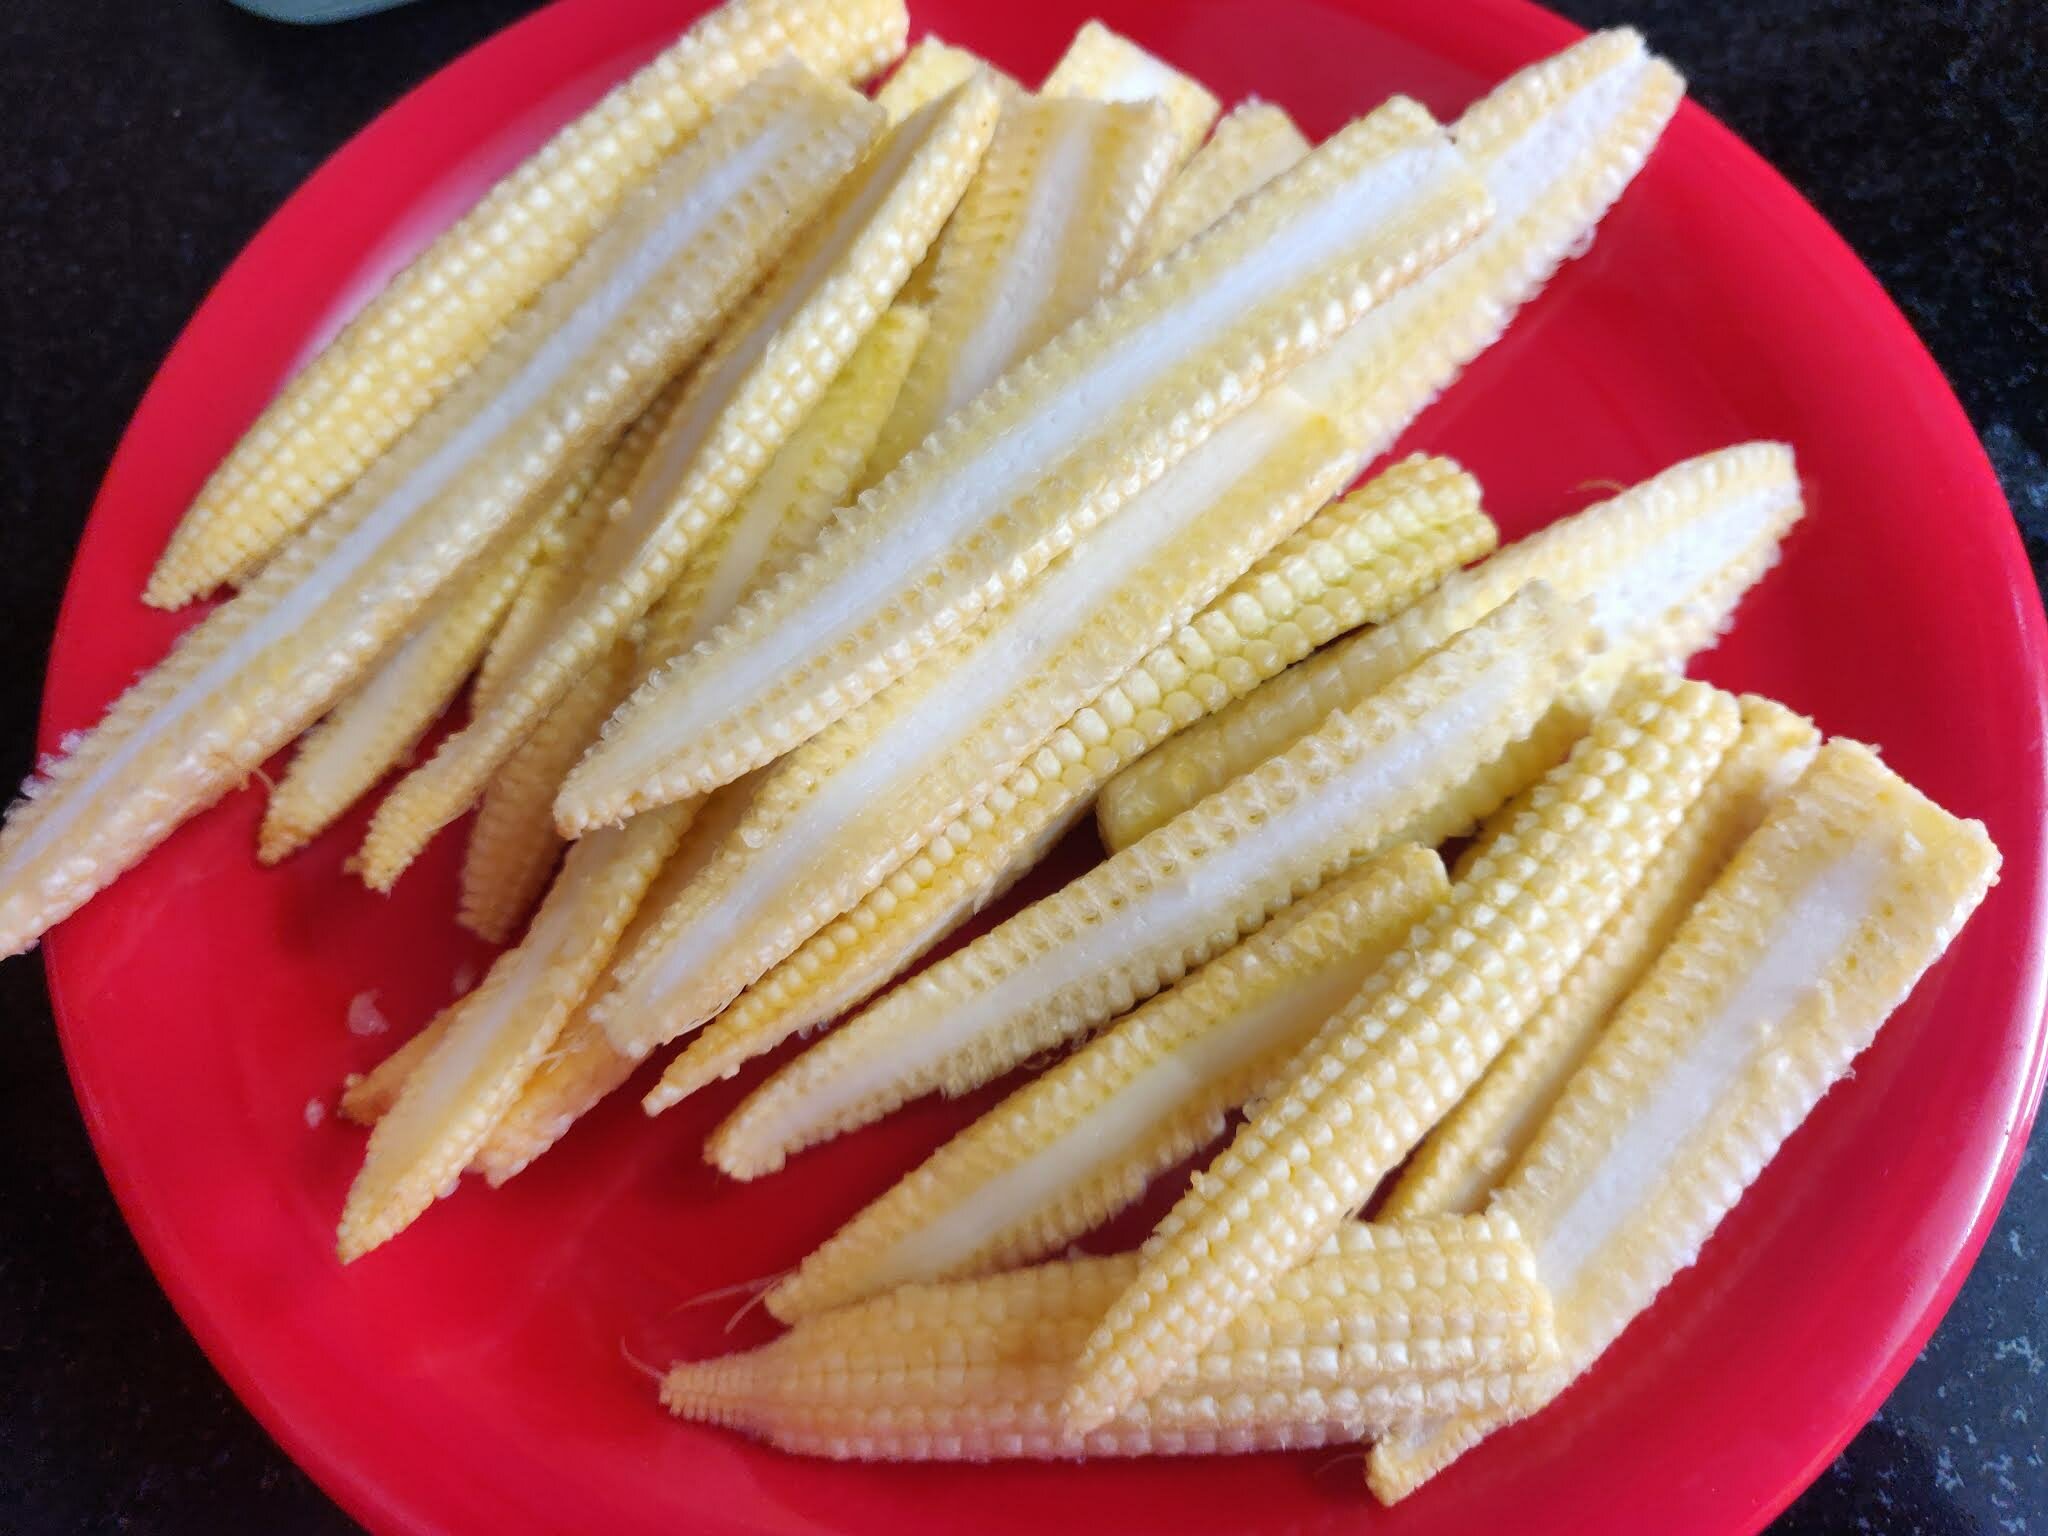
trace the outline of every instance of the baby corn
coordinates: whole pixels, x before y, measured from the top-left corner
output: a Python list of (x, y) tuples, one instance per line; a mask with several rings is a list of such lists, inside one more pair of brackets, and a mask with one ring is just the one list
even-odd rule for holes
[(927, 35), (909, 49), (873, 97), (892, 124), (900, 123), (979, 73), (985, 72), (1005, 87), (1014, 83), (970, 51), (950, 45), (934, 35)]
[(1242, 103), (1218, 122), (1209, 140), (1171, 182), (1147, 228), (1134, 265), (1149, 266), (1213, 224), (1241, 199), (1260, 188), (1309, 152), (1311, 145), (1281, 108), (1254, 98)]
[(1204, 86), (1093, 19), (1078, 29), (1070, 46), (1044, 81), (1040, 91), (1046, 97), (1085, 97), (1103, 101), (1157, 101), (1166, 109), (1177, 143), (1177, 161), (1194, 154), (1216, 120), (1220, 104)]
[(597, 824), (632, 796), (644, 803), (712, 787), (780, 754), (849, 712), (1043, 570), (1057, 554), (1165, 472), (1303, 356), (1320, 347), (1384, 292), (1440, 261), (1484, 221), (1484, 201), (1425, 112), (1399, 99), (1329, 141), (1172, 258), (1132, 280), (986, 390), (863, 496), (857, 517), (828, 529), (810, 560), (740, 609), (727, 629), (641, 689), (567, 784), (558, 810), (566, 826)]
[(708, 1149), (718, 1165), (743, 1178), (775, 1167), (790, 1153), (874, 1119), (926, 1091), (964, 1092), (1042, 1051), (1093, 1029), (1255, 930), (1282, 908), (1385, 845), (1442, 791), (1540, 719), (1580, 657), (1581, 617), (1537, 586), (1473, 627), (1357, 709), (1338, 713), (1292, 749), (911, 980), (800, 1056), (755, 1092), (713, 1136)]
[(1145, 105), (1017, 97), (1007, 100), (988, 152), (933, 255), (927, 296), (933, 327), (864, 474), (867, 484), (880, 480), (942, 420), (980, 393), (1011, 366), (1057, 334), (1121, 281), (1173, 163), (1176, 142), (1162, 108)]
[(809, 1319), (772, 1344), (746, 1354), (673, 1366), (662, 1384), (662, 1402), (681, 1417), (731, 1425), (795, 1452), (841, 1458), (906, 1460), (1221, 1453), (1338, 1443), (1392, 1430), (1449, 1405), (1521, 1405), (1545, 1389), (1556, 1353), (1547, 1298), (1530, 1277), (1531, 1258), (1508, 1221), (1492, 1216), (1383, 1227), (1356, 1225), (1333, 1250), (1283, 1277), (1238, 1323), (1155, 1397), (1086, 1437), (1068, 1434), (1058, 1420), (1058, 1401), (1074, 1349), (1135, 1270), (1134, 1257), (1080, 1258), (971, 1281), (913, 1286)]
[(1393, 851), (1296, 904), (989, 1111), (842, 1228), (766, 1297), (770, 1310), (787, 1322), (906, 1283), (991, 1272), (1055, 1253), (1139, 1197), (1148, 1181), (1221, 1133), (1226, 1116), (1253, 1095), (1313, 1032), (1347, 1001), (1370, 972), (1447, 890), (1436, 855), (1411, 846)]
[(1544, 580), (1563, 595), (1589, 601), (1603, 646), (1574, 689), (1582, 706), (1597, 709), (1627, 667), (1681, 663), (1715, 636), (1741, 596), (1775, 560), (1779, 543), (1803, 510), (1792, 452), (1781, 444), (1752, 442), (1685, 461), (1626, 492), (1547, 527), (1455, 577), (1384, 629), (1351, 637), (1297, 666), (1139, 761), (1107, 787), (1097, 812), (1105, 840), (1112, 849), (1127, 845), (1307, 732), (1332, 710), (1359, 700), (1531, 580)]
[(338, 1102), (342, 1116), (352, 1123), (365, 1128), (373, 1127), (388, 1111), (417, 1065), (436, 1046), (460, 1000), (431, 1018), (428, 1023), (383, 1058), (368, 1073), (348, 1075)]
[(1348, 472), (1346, 443), (1325, 420), (1299, 408), (1282, 386), (1230, 422), (1121, 510), (1107, 539), (1087, 537), (962, 643), (939, 652), (907, 677), (809, 740), (774, 767), (731, 845), (621, 970), (621, 991), (597, 1010), (616, 1045), (635, 1056), (706, 1021), (830, 920), (844, 913), (960, 812), (979, 802), (1072, 713), (1129, 668), (1315, 510)]
[(1644, 872), (1640, 883), (1599, 933), (1564, 983), (1517, 1033), (1479, 1082), (1427, 1136), (1377, 1209), (1380, 1220), (1477, 1211), (1514, 1163), (1620, 1001), (1635, 987), (1702, 893), (1761, 819), (1769, 803), (1799, 777), (1820, 744), (1813, 724), (1772, 701), (1751, 696), (1741, 699), (1743, 730), (1684, 819)]
[(1066, 1404), (1068, 1423), (1079, 1432), (1106, 1421), (1165, 1382), (1273, 1280), (1316, 1249), (1472, 1084), (1509, 1038), (1569, 973), (1695, 799), (1740, 727), (1736, 702), (1703, 685), (1645, 672), (1631, 681), (1567, 762), (1547, 777), (1526, 812), (1290, 1067), (1288, 1084), (1253, 1116), (1147, 1241), (1142, 1274), (1090, 1338)]
[(1067, 722), (991, 795), (925, 844), (843, 918), (824, 927), (690, 1041), (663, 1079), (668, 1103), (734, 1070), (791, 1035), (826, 1021), (880, 989), (957, 923), (999, 893), (1059, 835), (1113, 771), (1171, 732), (1250, 688), (1333, 635), (1399, 611), (1456, 566), (1491, 549), (1495, 532), (1478, 507), (1476, 483), (1447, 460), (1416, 458), (1398, 464), (1357, 492), (1325, 508), (1204, 611)]
[[(1497, 1197), (1495, 1209), (1517, 1218), (1536, 1250), (1538, 1271), (1556, 1298), (1566, 1378), (1582, 1373), (1698, 1252), (1735, 1201), (1829, 1087), (1840, 1078), (1969, 917), (1995, 877), (1999, 857), (1978, 823), (1953, 818), (1896, 777), (1860, 744), (1838, 740), (1823, 747), (1802, 780), (1776, 802), (1622, 1007), (1568, 1086)], [(1370, 1484), (1383, 1501), (1397, 1500), (1502, 1423), (1526, 1410), (1466, 1416), (1380, 1445), (1368, 1463)]]
[(567, 1018), (605, 963), (645, 891), (689, 823), (694, 807), (680, 804), (585, 840), (574, 849), (524, 941), (500, 957), (481, 985), (455, 1006), (372, 1133), (363, 1168), (349, 1191), (338, 1235), (339, 1256), (348, 1263), (393, 1237), (452, 1186), (552, 1045)]
[(576, 592), (527, 649), (517, 679), (384, 801), (366, 837), (360, 861), (365, 881), (386, 890), (436, 831), (467, 809), (495, 769), (591, 664), (653, 604), (685, 558), (733, 508), (811, 409), (900, 288), (962, 192), (993, 130), (997, 109), (994, 86), (977, 79), (918, 113), (890, 133), (834, 197), (832, 205), (699, 368), (628, 495), (596, 540)]
[(208, 481), (177, 529), (148, 586), (148, 601), (170, 608), (254, 567), (325, 502), (338, 495), (469, 372), (548, 283), (566, 270), (627, 200), (719, 106), (788, 53), (823, 76), (857, 81), (900, 53), (908, 23), (902, 0), (734, 0), (703, 18), (671, 47), (555, 135), (392, 280), (311, 363), (294, 376)]
[(405, 628), (445, 581), (526, 507), (557, 490), (576, 462), (625, 427), (814, 208), (873, 131), (880, 112), (855, 94), (783, 65), (749, 86), (625, 205), (589, 250), (508, 332), (501, 344), (331, 511), (247, 589), (186, 634), (168, 658), (125, 693), (72, 754), (26, 785), (0, 837), (0, 954), (19, 951), (318, 717)]

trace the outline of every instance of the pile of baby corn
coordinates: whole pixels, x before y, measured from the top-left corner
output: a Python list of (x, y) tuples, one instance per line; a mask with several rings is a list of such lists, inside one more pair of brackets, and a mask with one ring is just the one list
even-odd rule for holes
[[(288, 856), (386, 779), (473, 676), (466, 723), (384, 792), (352, 867), (379, 891), (469, 811), (460, 921), (508, 947), (483, 981), (345, 1094), (349, 1117), (375, 1127), (339, 1229), (344, 1260), (387, 1242), (472, 1169), (498, 1185), (543, 1153), (659, 1046), (682, 1041), (643, 1102), (653, 1114), (851, 1009), (853, 1016), (758, 1085), (709, 1142), (712, 1161), (744, 1180), (930, 1092), (957, 1094), (1072, 1047), (855, 1217), (767, 1294), (790, 1332), (760, 1351), (672, 1368), (661, 1392), (671, 1409), (828, 1457), (965, 1458), (1235, 1451), (1371, 1439), (1370, 1486), (1396, 1500), (1492, 1430), (1549, 1403), (1648, 1305), (1947, 944), (1996, 876), (1987, 837), (1783, 706), (1684, 680), (1802, 513), (1790, 450), (1755, 442), (1692, 459), (1501, 551), (1472, 478), (1442, 458), (1407, 458), (1342, 494), (1589, 236), (1649, 156), (1683, 85), (1631, 32), (1603, 32), (1507, 80), (1447, 128), (1399, 97), (1314, 146), (1271, 104), (1237, 107), (1093, 23), (1035, 92), (935, 38), (915, 46), (871, 98), (854, 89), (903, 51), (901, 0), (731, 0), (558, 135), (407, 268), (289, 385), (202, 490), (148, 586), (153, 604), (237, 588), (15, 805), (0, 843), (0, 945), (17, 952), (296, 737), (261, 830), (262, 859)], [(940, 938), (1013, 883), (1093, 805), (1109, 858), (892, 990)], [(1238, 1116), (1238, 1127), (1136, 1254), (1055, 1258)]]

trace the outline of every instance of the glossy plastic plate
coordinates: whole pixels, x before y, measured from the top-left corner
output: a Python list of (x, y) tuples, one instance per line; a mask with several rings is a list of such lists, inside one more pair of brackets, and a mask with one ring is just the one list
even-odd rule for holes
[[(158, 1276), (217, 1366), (280, 1440), (352, 1512), (377, 1531), (745, 1531), (1734, 1532), (1758, 1526), (1806, 1483), (1878, 1405), (1951, 1299), (2013, 1172), (2042, 1084), (2043, 615), (1991, 470), (1938, 370), (1858, 261), (1785, 183), (1702, 111), (1689, 105), (1596, 242), (1405, 441), (1469, 464), (1511, 536), (1690, 454), (1759, 435), (1796, 443), (1813, 510), (1702, 674), (1781, 697), (1834, 731), (1867, 739), (1946, 807), (1985, 820), (2006, 855), (2004, 881), (1847, 1083), (1828, 1097), (1704, 1253), (1588, 1379), (1545, 1415), (1491, 1442), (1392, 1514), (1370, 1504), (1355, 1453), (1086, 1465), (898, 1468), (809, 1463), (665, 1417), (633, 1361), (709, 1353), (765, 1334), (758, 1316), (726, 1333), (734, 1299), (690, 1299), (787, 1266), (982, 1103), (920, 1106), (750, 1187), (715, 1178), (697, 1155), (702, 1135), (758, 1072), (650, 1124), (622, 1096), (502, 1194), (467, 1188), (390, 1247), (344, 1273), (332, 1258), (332, 1228), (364, 1138), (333, 1116), (336, 1085), (430, 1015), (485, 956), (451, 922), (458, 837), (447, 837), (387, 901), (342, 874), (361, 816), (277, 872), (253, 862), (260, 786), (197, 820), (52, 937), (48, 973), (80, 1103), (114, 1188)], [(700, 8), (689, 0), (563, 0), (472, 52), (393, 107), (319, 171), (252, 242), (193, 320), (138, 409), (97, 502), (68, 591), (48, 682), (45, 744), (84, 724), (183, 627), (137, 601), (146, 572), (190, 494), (279, 382), (382, 279), (547, 132), (668, 40)], [(916, 21), (1034, 80), (1092, 10), (1235, 98), (1253, 90), (1283, 103), (1317, 136), (1400, 88), (1448, 118), (1501, 75), (1572, 40), (1572, 27), (1516, 0), (1203, 0), (1189, 5), (918, 0)], [(370, 989), (395, 1033), (361, 1039), (344, 1025), (351, 997)], [(1064, 849), (1034, 891), (1093, 855), (1085, 843)]]

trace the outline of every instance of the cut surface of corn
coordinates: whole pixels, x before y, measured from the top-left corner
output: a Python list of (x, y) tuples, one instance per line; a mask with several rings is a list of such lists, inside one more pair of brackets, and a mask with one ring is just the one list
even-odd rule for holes
[(705, 1022), (831, 919), (843, 914), (960, 812), (978, 803), (1064, 721), (1170, 634), (1322, 504), (1348, 470), (1346, 443), (1327, 421), (1301, 408), (1281, 385), (1238, 416), (1130, 502), (1110, 526), (1084, 539), (958, 645), (938, 652), (897, 684), (819, 733), (774, 767), (732, 844), (650, 937), (646, 952), (621, 965), (622, 989), (597, 1014), (622, 1050), (637, 1055)]
[(555, 492), (577, 461), (626, 426), (776, 254), (872, 133), (880, 112), (847, 88), (826, 85), (790, 63), (752, 83), (626, 204), (582, 258), (529, 309), (488, 357), (340, 502), (239, 595), (185, 634), (169, 657), (129, 689), (72, 753), (26, 785), (0, 836), (0, 953), (20, 950), (317, 718), (414, 618), (447, 579), (525, 508)]
[(391, 1107), (412, 1072), (437, 1043), (449, 1024), (457, 1000), (388, 1054), (366, 1073), (350, 1075), (344, 1082), (338, 1105), (344, 1118), (361, 1127), (373, 1127)]
[(1084, 23), (1040, 88), (1046, 97), (1084, 97), (1105, 101), (1156, 101), (1166, 109), (1177, 141), (1179, 160), (1192, 155), (1208, 134), (1220, 111), (1216, 97), (1197, 81), (1095, 20)]
[(1071, 1259), (977, 1280), (908, 1287), (808, 1319), (777, 1341), (751, 1353), (673, 1366), (662, 1385), (662, 1402), (681, 1417), (731, 1425), (796, 1452), (843, 1458), (907, 1460), (1219, 1453), (1337, 1443), (1391, 1430), (1447, 1405), (1525, 1403), (1548, 1383), (1555, 1354), (1548, 1300), (1530, 1278), (1530, 1255), (1505, 1218), (1489, 1216), (1384, 1227), (1355, 1224), (1338, 1245), (1285, 1277), (1181, 1376), (1131, 1414), (1084, 1437), (1063, 1431), (1056, 1408), (1073, 1350), (1136, 1267), (1132, 1256)]
[(1584, 621), (1538, 585), (1471, 628), (1356, 710), (1339, 712), (1297, 746), (904, 984), (786, 1066), (745, 1101), (714, 1134), (707, 1149), (720, 1166), (743, 1177), (776, 1166), (790, 1153), (878, 1117), (931, 1090), (962, 1093), (1044, 1050), (1086, 1033), (1257, 929), (1281, 909), (1382, 847), (1439, 794), (1540, 719), (1579, 659)]
[(1389, 289), (1441, 260), (1484, 222), (1485, 202), (1432, 121), (1414, 104), (1397, 100), (1343, 131), (1166, 262), (1135, 277), (974, 400), (863, 496), (856, 516), (830, 526), (803, 564), (741, 607), (725, 630), (642, 688), (565, 787), (561, 811), (572, 826), (629, 790), (672, 796), (714, 786), (781, 754), (862, 703), (1042, 571), (1060, 551), (1122, 506)]
[[(1538, 1271), (1556, 1296), (1565, 1381), (1584, 1371), (1700, 1250), (1728, 1210), (1949, 944), (1994, 881), (1999, 860), (1981, 825), (1953, 817), (1898, 778), (1860, 743), (1829, 742), (1695, 907), (1569, 1083), (1500, 1193), (1494, 1208), (1519, 1220), (1536, 1250)], [(1502, 1423), (1525, 1410), (1466, 1416), (1385, 1443), (1368, 1462), (1369, 1483), (1383, 1500), (1397, 1500)]]
[(453, 1184), (554, 1042), (567, 1018), (606, 962), (642, 896), (688, 824), (694, 806), (676, 806), (582, 842), (573, 850), (525, 940), (497, 960), (481, 985), (456, 1005), (373, 1131), (363, 1167), (348, 1193), (337, 1246), (344, 1263), (360, 1257), (400, 1232)]
[(1446, 459), (1412, 458), (1394, 466), (1360, 490), (1320, 511), (1207, 608), (1056, 730), (995, 792), (928, 841), (843, 918), (828, 924), (687, 1043), (662, 1080), (668, 1103), (725, 1075), (794, 1034), (825, 1022), (878, 990), (953, 926), (997, 894), (1061, 833), (1110, 774), (1167, 734), (1248, 689), (1335, 634), (1398, 612), (1459, 564), (1490, 551), (1495, 531), (1479, 508), (1477, 483)]
[(787, 54), (828, 78), (860, 80), (901, 53), (908, 21), (902, 0), (734, 0), (707, 15), (648, 65), (562, 129), (389, 282), (327, 347), (289, 381), (207, 482), (180, 524), (149, 583), (147, 599), (158, 606), (176, 606), (259, 563), (322, 505), (341, 493), (466, 374), (550, 281), (565, 271), (626, 201), (721, 104)]
[(1142, 1274), (1090, 1338), (1066, 1406), (1077, 1431), (1105, 1421), (1164, 1382), (1274, 1278), (1305, 1257), (1348, 1217), (1464, 1092), (1574, 966), (1701, 790), (1740, 726), (1735, 700), (1703, 685), (1647, 672), (1634, 677), (1565, 763), (1545, 778), (1523, 816), (1290, 1065), (1286, 1085), (1253, 1115), (1147, 1240)]
[(496, 768), (599, 656), (655, 603), (687, 557), (740, 502), (888, 306), (962, 192), (992, 132), (997, 109), (993, 86), (974, 79), (893, 129), (835, 193), (831, 204), (698, 369), (627, 494), (595, 540), (574, 593), (527, 648), (515, 681), (386, 799), (369, 829), (360, 860), (365, 881), (386, 890), (435, 832), (468, 808)]
[(1150, 106), (1020, 97), (1007, 100), (987, 153), (932, 258), (928, 295), (933, 329), (863, 475), (867, 484), (879, 480), (944, 419), (979, 394), (1007, 369), (1062, 330), (1119, 283), (1130, 266), (1145, 221), (1167, 181), (1176, 144), (1163, 110)]
[(1431, 852), (1406, 846), (1367, 864), (1292, 907), (996, 1106), (848, 1222), (767, 1295), (766, 1305), (786, 1322), (908, 1283), (986, 1273), (1053, 1254), (1137, 1199), (1148, 1182), (1221, 1133), (1227, 1115), (1255, 1094), (1293, 1053), (1356, 992), (1366, 975), (1446, 893), (1443, 866)]
[(1311, 145), (1282, 108), (1255, 98), (1241, 103), (1218, 122), (1210, 138), (1170, 183), (1146, 229), (1135, 264), (1142, 267), (1160, 259), (1213, 224), (1244, 197), (1257, 190), (1308, 153)]
[(1104, 791), (1097, 817), (1111, 848), (1127, 845), (1304, 734), (1335, 708), (1357, 701), (1532, 580), (1543, 580), (1567, 597), (1588, 600), (1602, 648), (1579, 679), (1574, 694), (1585, 708), (1597, 709), (1627, 667), (1680, 664), (1715, 636), (1741, 596), (1775, 559), (1779, 543), (1803, 510), (1792, 452), (1780, 443), (1749, 443), (1686, 460), (1620, 495), (1556, 522), (1447, 581), (1436, 592), (1380, 630), (1354, 635), (1301, 663), (1133, 765)]
[(1773, 801), (1802, 773), (1820, 744), (1812, 723), (1766, 698), (1742, 698), (1743, 728), (1698, 799), (1562, 985), (1515, 1035), (1477, 1084), (1427, 1136), (1377, 1208), (1377, 1216), (1386, 1220), (1478, 1211), (1526, 1148), (1536, 1129), (1620, 1002), (1648, 970), (1691, 908)]

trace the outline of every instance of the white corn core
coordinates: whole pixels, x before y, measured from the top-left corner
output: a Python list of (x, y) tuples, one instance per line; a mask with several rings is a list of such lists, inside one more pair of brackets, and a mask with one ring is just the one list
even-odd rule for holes
[[(1371, 851), (1359, 842), (1361, 830), (1388, 827), (1389, 806), (1425, 786), (1454, 778), (1444, 764), (1463, 742), (1485, 731), (1530, 691), (1534, 663), (1527, 656), (1508, 652), (1474, 677), (1468, 686), (1425, 712), (1380, 750), (1366, 754), (1241, 835), (1181, 864), (1165, 881), (1142, 890), (1029, 965), (994, 978), (970, 996), (952, 1001), (930, 1024), (891, 1049), (851, 1059), (792, 1106), (790, 1120), (799, 1125), (825, 1122), (906, 1077), (918, 1076), (974, 1042), (1051, 1003), (1075, 983), (1092, 983), (1185, 950), (1214, 928), (1221, 893), (1247, 892), (1324, 867), (1340, 850)], [(1151, 841), (1148, 837), (1081, 879), (1099, 884), (1117, 860), (1132, 860)]]
[(1760, 484), (1705, 508), (1679, 523), (1620, 568), (1603, 573), (1587, 592), (1571, 594), (1591, 599), (1594, 627), (1612, 644), (1625, 643), (1636, 635), (1653, 634), (1661, 624), (1732, 563), (1796, 514), (1801, 496), (1796, 478)]
[(1864, 842), (1851, 847), (1815, 875), (1787, 907), (1768, 946), (1712, 1011), (1634, 1110), (1592, 1174), (1540, 1234), (1536, 1245), (1541, 1276), (1562, 1298), (1661, 1181), (1696, 1130), (1752, 1070), (1790, 1014), (1814, 995), (1826, 973), (1872, 915), (1885, 865), (1883, 849)]
[(679, 253), (719, 219), (728, 204), (790, 148), (803, 124), (785, 117), (770, 122), (758, 135), (692, 179), (663, 216), (556, 329), (545, 336), (508, 383), (454, 430), (378, 503), (301, 582), (258, 618), (60, 799), (14, 850), (12, 862), (18, 869), (37, 857), (76, 820), (97, 794), (153, 744), (272, 647), (292, 635), (348, 581), (366, 569), (461, 472), (545, 400)]

